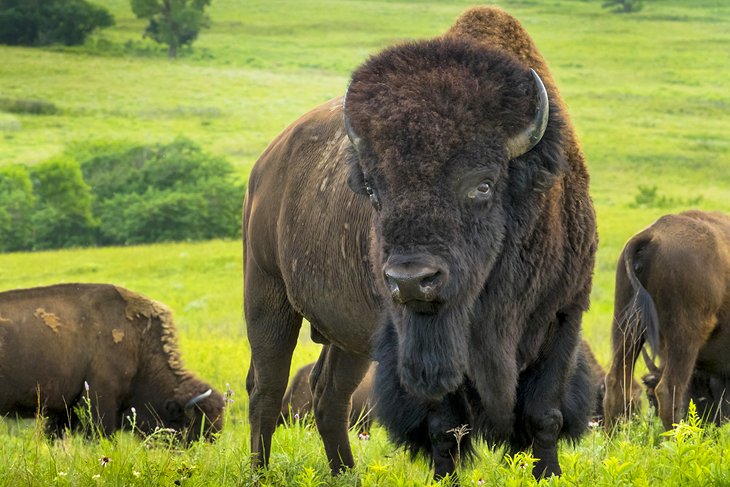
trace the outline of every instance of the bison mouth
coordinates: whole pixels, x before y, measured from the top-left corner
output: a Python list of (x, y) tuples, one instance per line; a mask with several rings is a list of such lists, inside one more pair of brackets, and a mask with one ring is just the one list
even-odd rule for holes
[(413, 300), (402, 304), (408, 310), (419, 315), (434, 315), (438, 313), (440, 308), (441, 302), (435, 301), (428, 302), (424, 301)]

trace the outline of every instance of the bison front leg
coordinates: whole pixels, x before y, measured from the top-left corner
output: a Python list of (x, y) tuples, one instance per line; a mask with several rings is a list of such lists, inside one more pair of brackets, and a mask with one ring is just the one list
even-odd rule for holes
[(558, 460), (557, 443), (561, 436), (579, 437), (587, 427), (590, 416), (595, 389), (591, 385), (589, 368), (577, 347), (579, 338), (580, 312), (558, 314), (558, 322), (553, 324), (555, 334), (543, 347), (539, 360), (521, 374), (518, 385), (516, 414), (517, 420), (512, 445), (520, 449), (530, 446), (537, 461), (533, 469), (533, 474), (537, 479), (562, 473)]
[(249, 415), (251, 447), (251, 463), (253, 468), (268, 465), (270, 454), (272, 436), (275, 429), (287, 383), (291, 361), (302, 319), (293, 309), (287, 299), (286, 291), (283, 284), (262, 272), (254, 264), (246, 267), (245, 313), (248, 339), (251, 347), (251, 361), (246, 380), (246, 386), (249, 397)]
[(369, 367), (370, 362), (369, 358), (345, 352), (333, 345), (324, 347), (310, 377), (310, 383), (313, 393), (313, 410), (317, 427), (322, 437), (332, 474), (336, 475), (346, 468), (354, 468), (354, 461), (351, 450), (348, 434), (349, 418), (351, 406), (351, 396), (364, 377)]

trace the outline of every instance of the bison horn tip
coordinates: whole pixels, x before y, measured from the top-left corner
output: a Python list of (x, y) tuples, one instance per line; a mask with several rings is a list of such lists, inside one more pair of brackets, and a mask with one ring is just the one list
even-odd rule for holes
[(524, 154), (533, 148), (542, 138), (547, 127), (549, 114), (549, 104), (547, 91), (540, 77), (534, 69), (530, 69), (537, 91), (537, 104), (534, 116), (529, 125), (520, 133), (507, 140), (506, 145), (510, 161)]
[(188, 410), (192, 409), (195, 405), (201, 401), (210, 397), (212, 393), (212, 389), (210, 387), (208, 390), (194, 397), (187, 402), (184, 409), (187, 411)]

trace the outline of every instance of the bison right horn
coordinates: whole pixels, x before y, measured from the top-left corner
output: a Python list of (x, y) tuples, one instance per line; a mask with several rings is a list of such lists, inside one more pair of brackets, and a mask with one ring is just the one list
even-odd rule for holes
[(534, 117), (530, 123), (522, 132), (507, 140), (506, 145), (510, 161), (524, 154), (533, 148), (542, 138), (547, 127), (549, 111), (549, 105), (547, 92), (543, 83), (534, 69), (529, 69), (532, 75), (537, 89), (537, 106)]
[(208, 390), (194, 397), (187, 402), (184, 408), (185, 411), (189, 411), (191, 409), (199, 402), (211, 396), (212, 393), (212, 389), (208, 389)]

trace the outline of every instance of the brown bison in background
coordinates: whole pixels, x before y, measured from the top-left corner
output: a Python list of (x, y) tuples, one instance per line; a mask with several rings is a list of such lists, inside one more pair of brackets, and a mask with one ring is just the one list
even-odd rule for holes
[(171, 428), (183, 434), (185, 440), (196, 440), (202, 433), (207, 436), (222, 429), (224, 398), (183, 367), (177, 348), (175, 327), (169, 309), (161, 304), (122, 288), (103, 284), (63, 284), (0, 293), (0, 414), (16, 414), (22, 417), (32, 417), (40, 412), (48, 418), (51, 433), (61, 434), (66, 427), (74, 429), (80, 424), (73, 408), (89, 398), (92, 418), (106, 435), (120, 428), (131, 428), (133, 423), (141, 432), (150, 433), (157, 427)]
[(690, 396), (701, 406), (700, 414), (715, 422), (728, 415), (727, 386), (730, 378), (730, 218), (720, 213), (689, 211), (680, 214), (664, 216), (629, 240), (618, 261), (612, 334), (613, 360), (606, 381), (605, 414), (608, 425), (614, 423), (619, 416), (630, 413), (635, 408), (626, 385), (632, 380), (636, 361), (646, 341), (661, 360), (661, 367), (654, 367), (647, 360), (651, 373), (644, 379), (665, 428), (669, 428), (684, 417)]
[[(316, 363), (310, 363), (300, 368), (295, 374), (284, 396), (281, 412), (278, 424), (285, 424), (293, 418), (298, 418), (310, 413), (312, 408), (312, 395), (309, 378)], [(353, 427), (357, 426), (360, 431), (369, 431), (372, 421), (372, 390), (375, 368), (373, 363), (362, 381), (352, 395), (352, 405), (350, 411), (349, 426)]]
[[(303, 316), (311, 323), (313, 339), (325, 345), (311, 376), (314, 414), (333, 473), (354, 465), (347, 433), (350, 397), (368, 369), (371, 355), (379, 362), (376, 374), (376, 416), (396, 443), (432, 459), (437, 478), (454, 472), (459, 452), (473, 453), (472, 437), (508, 443), (517, 451), (530, 448), (538, 459), (533, 472), (536, 476), (559, 474), (557, 439), (579, 437), (587, 426), (594, 400), (590, 371), (579, 345), (582, 313), (588, 308), (596, 241), (595, 219), (583, 156), (544, 59), (518, 21), (497, 8), (468, 10), (444, 38), (399, 45), (374, 56), (354, 73), (344, 102), (338, 98), (312, 110), (282, 132), (265, 151), (251, 171), (243, 218), (246, 324), (252, 355), (247, 380), (253, 466), (266, 465), (296, 342)], [(472, 430), (458, 445), (452, 430), (464, 425)]]

